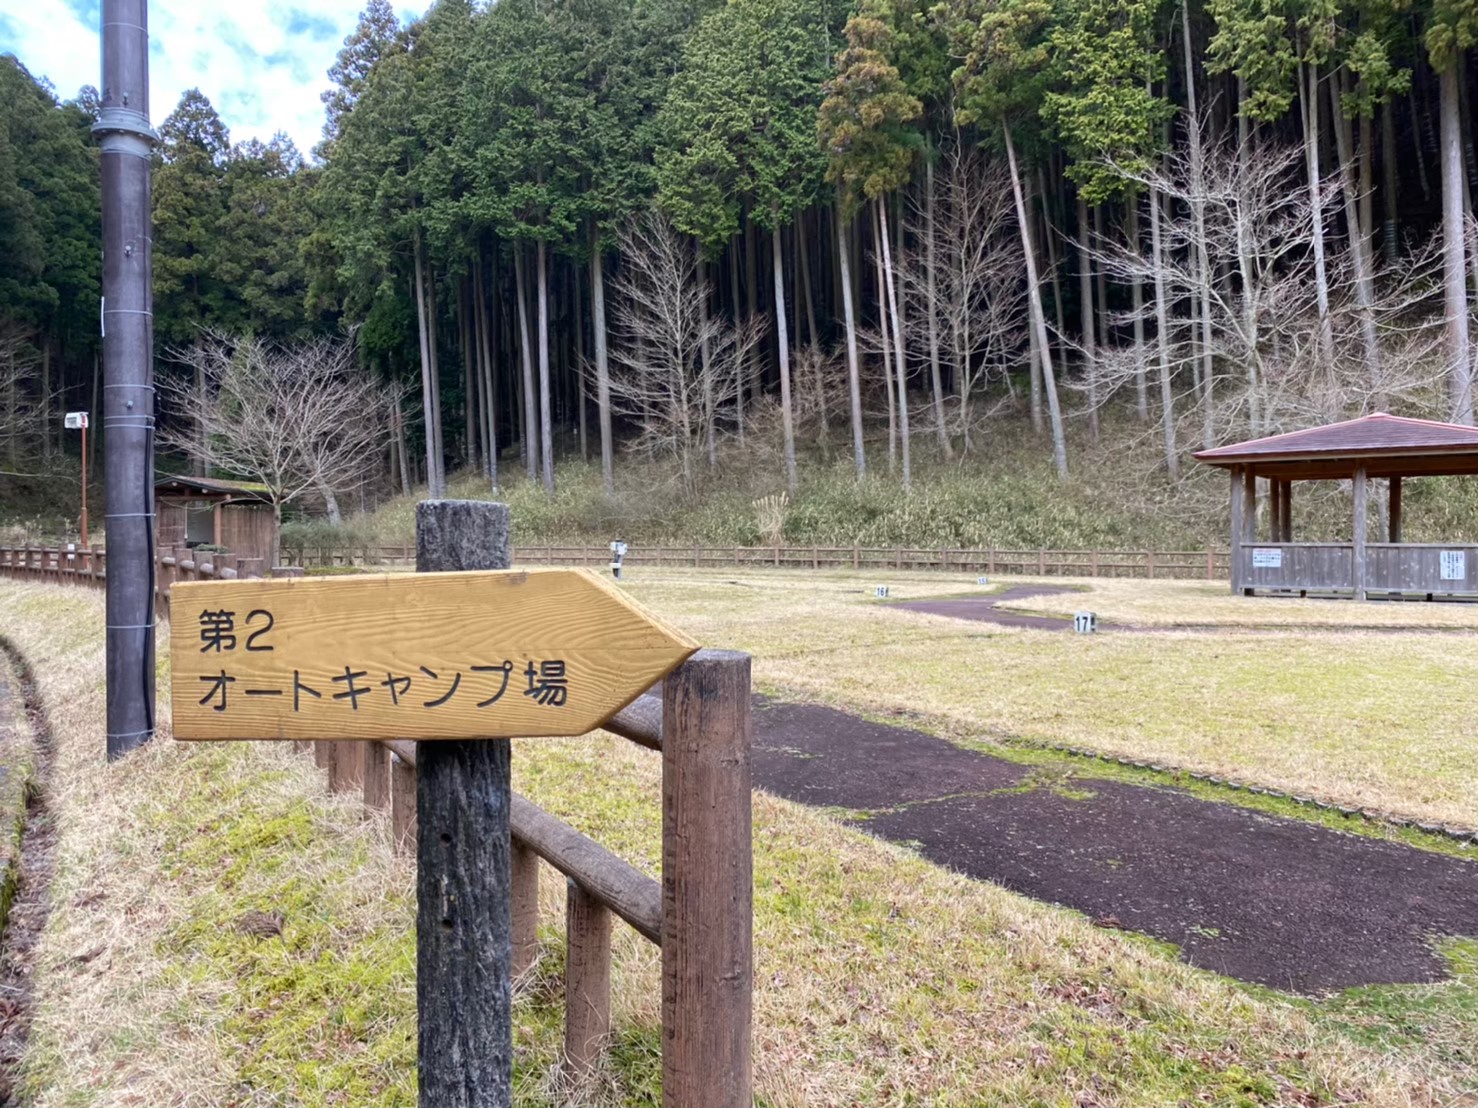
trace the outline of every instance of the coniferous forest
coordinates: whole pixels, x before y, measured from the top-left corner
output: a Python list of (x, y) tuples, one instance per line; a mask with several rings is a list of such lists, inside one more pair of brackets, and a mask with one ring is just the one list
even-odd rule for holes
[[(191, 90), (156, 128), (154, 267), (162, 446), (199, 471), (224, 467), (208, 448), (228, 432), (206, 410), (224, 394), (240, 398), (236, 422), (284, 421), (285, 393), (235, 380), (314, 371), (304, 349), (323, 354), (321, 389), (354, 388), (353, 468), (321, 466), (294, 486), (334, 516), (349, 485), (442, 493), (450, 471), (480, 472), (492, 486), (519, 470), (554, 494), (557, 468), (583, 458), (610, 488), (629, 459), (661, 459), (690, 496), (727, 465), (754, 464), (744, 440), (773, 442), (774, 487), (795, 494), (811, 464), (885, 475), (907, 491), (919, 462), (987, 455), (1006, 432), (1070, 482), (1102, 436), (1132, 440), (1167, 482), (1181, 479), (1196, 448), (1381, 410), (1472, 423), (1477, 294), (1478, 5), (1474, 1), (1062, 0), (728, 0), (440, 0), (407, 27), (384, 0), (371, 0), (330, 72), (322, 143), (305, 154), (284, 137), (235, 144), (208, 99)], [(93, 89), (67, 100), (9, 56), (0, 60), (0, 466), (11, 476), (48, 472), (65, 451), (60, 412), (98, 407), (99, 208)]]

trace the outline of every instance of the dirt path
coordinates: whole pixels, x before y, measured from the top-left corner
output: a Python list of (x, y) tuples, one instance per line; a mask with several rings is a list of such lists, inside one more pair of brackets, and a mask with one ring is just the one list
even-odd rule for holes
[(1078, 777), (1064, 781), (1043, 780), (1032, 768), (968, 750), (916, 731), (872, 723), (819, 706), (760, 702), (755, 710), (754, 780), (768, 791), (807, 804), (867, 811), (858, 827), (892, 841), (910, 843), (934, 863), (1084, 912), (1103, 925), (1139, 931), (1176, 944), (1190, 963), (1234, 977), (1300, 993), (1320, 993), (1364, 984), (1432, 981), (1445, 977), (1445, 965), (1430, 945), (1433, 936), (1478, 934), (1478, 863), (1194, 797), (1182, 791)]
[(0, 636), (0, 717), (0, 735), (29, 726), (35, 750), (37, 787), (29, 802), (20, 847), (20, 877), (0, 941), (0, 1108), (18, 1103), (16, 1081), (28, 1041), (32, 1014), (32, 976), (35, 963), (35, 949), (50, 912), (50, 883), (55, 867), (56, 836), (45, 803), (44, 779), (52, 751), (49, 724), (24, 657)]

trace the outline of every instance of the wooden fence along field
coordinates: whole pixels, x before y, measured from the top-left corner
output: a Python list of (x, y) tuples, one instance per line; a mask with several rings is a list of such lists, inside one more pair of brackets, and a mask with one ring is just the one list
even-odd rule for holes
[[(628, 566), (715, 568), (739, 567), (928, 570), (974, 574), (1015, 574), (1049, 576), (1227, 580), (1230, 573), (1230, 551), (1209, 548), (1197, 551), (1004, 549), (804, 546), (629, 546), (623, 561)], [(339, 550), (306, 547), (284, 550), (284, 558), (299, 566), (343, 566), (406, 565), (415, 563), (413, 546), (370, 546)], [(514, 548), (515, 565), (605, 566), (611, 559), (606, 547), (545, 545)]]
[[(573, 1075), (590, 1073), (610, 1033), (610, 945), (613, 914), (661, 949), (662, 1087), (664, 1105), (749, 1106), (752, 1102), (752, 914), (750, 657), (740, 652), (700, 650), (604, 725), (604, 729), (661, 755), (662, 863), (659, 882), (523, 797), (510, 797), (511, 979), (528, 973), (536, 958), (540, 858), (566, 879), (565, 1054)], [(311, 753), (333, 790), (359, 792), (366, 811), (387, 813), (397, 847), (415, 849), (418, 836), (417, 742), (391, 740), (292, 740), (293, 749)], [(103, 551), (0, 547), (0, 573), (10, 577), (102, 586), (107, 574)], [(260, 562), (175, 548), (156, 560), (156, 587), (161, 617), (166, 617), (173, 582), (261, 578)], [(271, 570), (271, 576), (301, 576), (302, 568)]]
[[(1176, 551), (1086, 551), (940, 548), (789, 547), (631, 546), (623, 559), (625, 566), (694, 567), (933, 570), (969, 574), (1229, 580), (1232, 556), (1228, 550)], [(262, 559), (193, 551), (182, 546), (159, 550), (156, 565), (157, 589), (165, 596), (172, 581), (302, 575), (305, 567), (356, 566), (361, 567), (414, 565), (416, 548), (403, 546), (366, 547), (343, 551), (297, 549), (283, 552), (295, 558), (295, 564), (266, 571)], [(60, 581), (80, 580), (101, 586), (106, 575), (106, 555), (101, 549), (72, 551), (54, 547), (0, 547), (0, 573)], [(514, 565), (608, 566), (611, 556), (607, 548), (575, 546), (526, 546), (513, 548)]]

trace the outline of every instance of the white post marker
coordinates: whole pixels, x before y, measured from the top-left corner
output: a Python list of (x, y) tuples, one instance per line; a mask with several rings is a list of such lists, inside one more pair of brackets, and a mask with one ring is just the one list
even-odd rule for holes
[(87, 488), (88, 470), (87, 453), (89, 420), (87, 411), (67, 412), (64, 417), (64, 428), (70, 430), (81, 430), (81, 496), (80, 531), (84, 550), (90, 547), (87, 501)]
[(1096, 613), (1088, 611), (1081, 611), (1074, 614), (1074, 628), (1077, 633), (1096, 633)]

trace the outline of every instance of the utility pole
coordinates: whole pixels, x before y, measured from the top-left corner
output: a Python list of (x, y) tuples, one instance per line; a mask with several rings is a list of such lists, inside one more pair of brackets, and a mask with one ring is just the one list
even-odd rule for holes
[(149, 122), (147, 0), (103, 0), (101, 7), (102, 80), (100, 114), (93, 130), (100, 138), (103, 242), (103, 329), (104, 395), (102, 403), (106, 494), (106, 746), (108, 760), (115, 760), (152, 739), (155, 719), (154, 530), (153, 468), (154, 400), (152, 348), (151, 156), (156, 137)]

